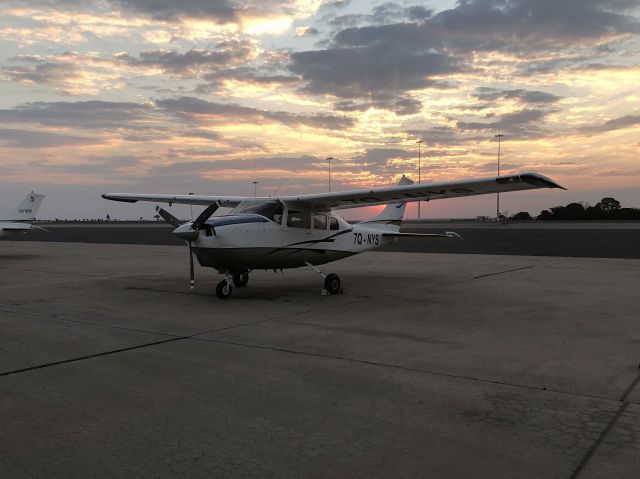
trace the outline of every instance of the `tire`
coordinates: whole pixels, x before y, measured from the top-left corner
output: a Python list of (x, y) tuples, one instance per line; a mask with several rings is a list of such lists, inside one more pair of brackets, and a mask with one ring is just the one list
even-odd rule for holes
[(323, 285), (329, 294), (337, 294), (340, 290), (340, 278), (335, 274), (328, 274)]
[(232, 287), (230, 283), (225, 280), (224, 280), (217, 284), (216, 291), (217, 296), (221, 299), (228, 299), (231, 295), (232, 291)]
[(233, 280), (233, 284), (237, 287), (244, 287), (248, 284), (249, 278), (249, 274), (248, 272), (245, 272), (241, 273), (233, 274), (232, 278)]

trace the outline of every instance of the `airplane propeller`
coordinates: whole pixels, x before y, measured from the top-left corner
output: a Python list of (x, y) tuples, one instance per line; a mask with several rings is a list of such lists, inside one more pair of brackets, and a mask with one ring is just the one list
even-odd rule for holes
[(214, 227), (206, 223), (206, 220), (219, 208), (219, 204), (216, 202), (207, 207), (192, 223), (183, 223), (177, 218), (162, 208), (156, 206), (156, 210), (161, 217), (168, 223), (175, 227), (173, 234), (187, 241), (189, 249), (190, 273), (190, 289), (194, 290), (195, 280), (192, 242), (198, 238), (199, 230), (204, 229), (208, 229), (215, 234)]
[(170, 213), (162, 208), (158, 206), (154, 207), (158, 213), (167, 223), (171, 224), (175, 228), (179, 227), (182, 223), (178, 218), (174, 216)]

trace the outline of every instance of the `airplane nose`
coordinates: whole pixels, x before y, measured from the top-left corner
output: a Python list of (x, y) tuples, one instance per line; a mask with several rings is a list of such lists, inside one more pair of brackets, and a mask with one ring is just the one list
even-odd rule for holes
[(173, 229), (173, 234), (187, 241), (193, 241), (197, 239), (199, 234), (199, 230), (192, 228), (192, 223), (187, 223), (179, 226), (174, 230)]

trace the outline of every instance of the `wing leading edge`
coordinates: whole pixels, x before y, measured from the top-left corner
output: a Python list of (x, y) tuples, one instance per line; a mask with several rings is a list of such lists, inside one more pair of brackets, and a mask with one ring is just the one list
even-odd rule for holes
[(516, 191), (544, 188), (555, 188), (566, 189), (539, 173), (525, 173), (523, 174), (472, 180), (437, 183), (425, 183), (327, 193), (280, 197), (281, 200), (291, 207), (309, 210), (324, 210), (350, 208), (379, 205), (397, 201), (402, 202), (422, 201)]

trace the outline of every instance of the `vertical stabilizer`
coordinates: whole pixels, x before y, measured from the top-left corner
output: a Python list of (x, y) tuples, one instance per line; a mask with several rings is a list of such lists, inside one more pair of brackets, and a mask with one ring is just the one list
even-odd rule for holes
[(20, 204), (9, 219), (11, 221), (31, 221), (35, 220), (37, 212), (44, 197), (44, 195), (31, 191)]
[[(360, 223), (365, 224), (372, 226), (377, 224), (387, 230), (395, 231), (399, 231), (403, 218), (406, 207), (406, 202), (399, 202), (397, 203), (393, 203), (387, 204), (385, 208), (376, 216)], [(410, 179), (403, 175), (397, 185), (409, 185), (415, 183)]]

